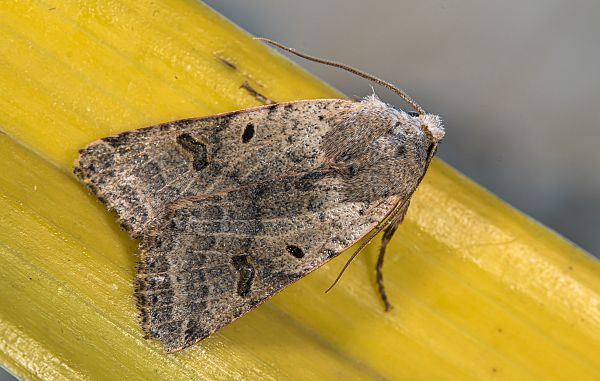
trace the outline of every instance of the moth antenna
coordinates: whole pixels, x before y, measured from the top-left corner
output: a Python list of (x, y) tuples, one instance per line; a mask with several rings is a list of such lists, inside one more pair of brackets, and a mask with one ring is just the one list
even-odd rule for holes
[(406, 199), (405, 201), (397, 206), (390, 214), (384, 223), (383, 223), (372, 233), (368, 236), (367, 240), (362, 243), (353, 253), (347, 261), (338, 275), (332, 284), (324, 293), (328, 293), (339, 281), (351, 263), (364, 247), (366, 247), (373, 239), (377, 235), (386, 227), (387, 227), (400, 212), (402, 208), (406, 203)]
[(425, 114), (425, 110), (419, 105), (405, 92), (392, 84), (381, 79), (373, 75), (347, 65), (334, 61), (320, 58), (312, 56), (299, 52), (292, 48), (287, 47), (279, 43), (269, 39), (257, 37), (253, 39), (268, 43), (293, 54), (311, 61), (343, 69), (354, 74), (376, 83), (394, 92), (421, 115)]

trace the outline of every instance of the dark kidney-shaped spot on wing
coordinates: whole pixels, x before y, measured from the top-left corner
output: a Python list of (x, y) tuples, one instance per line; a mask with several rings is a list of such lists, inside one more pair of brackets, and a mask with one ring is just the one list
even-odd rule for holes
[(252, 282), (254, 278), (255, 274), (255, 270), (253, 266), (248, 262), (249, 255), (240, 255), (232, 257), (232, 261), (233, 265), (238, 273), (238, 277), (237, 290), (238, 295), (242, 297), (248, 297), (250, 294)]
[(202, 142), (197, 140), (188, 133), (185, 133), (177, 136), (177, 143), (183, 147), (187, 151), (192, 154), (193, 158), (193, 168), (197, 171), (204, 169), (208, 164), (208, 152), (206, 144)]

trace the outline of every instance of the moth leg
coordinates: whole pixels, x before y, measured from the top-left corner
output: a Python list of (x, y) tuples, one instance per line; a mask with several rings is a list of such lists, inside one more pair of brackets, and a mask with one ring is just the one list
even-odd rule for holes
[(383, 277), (383, 264), (387, 246), (399, 226), (402, 222), (407, 211), (409, 202), (407, 202), (403, 209), (385, 230), (382, 238), (382, 242), (376, 266), (376, 271), (378, 290), (381, 298), (385, 306), (385, 311), (390, 311), (392, 307), (391, 303), (390, 303), (385, 289)]

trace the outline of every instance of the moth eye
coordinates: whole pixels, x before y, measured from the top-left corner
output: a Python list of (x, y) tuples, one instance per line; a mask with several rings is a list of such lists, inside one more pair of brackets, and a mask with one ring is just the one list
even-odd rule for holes
[(418, 112), (414, 111), (408, 111), (407, 114), (412, 117), (418, 117), (420, 114)]
[(427, 155), (428, 157), (431, 156), (432, 150), (434, 149), (435, 145), (436, 144), (430, 144), (427, 151)]

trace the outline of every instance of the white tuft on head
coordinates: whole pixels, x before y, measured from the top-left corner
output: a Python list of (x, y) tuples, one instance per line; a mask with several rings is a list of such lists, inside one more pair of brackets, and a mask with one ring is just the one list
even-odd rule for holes
[(380, 100), (374, 92), (372, 94), (363, 98), (361, 102), (362, 110), (369, 113), (382, 115), (381, 114), (391, 113), (399, 117), (404, 120), (413, 120), (417, 127), (420, 122), (420, 127), (427, 135), (432, 143), (436, 144), (443, 139), (445, 133), (440, 116), (432, 114), (421, 114), (417, 116), (413, 116), (401, 109), (399, 113), (393, 106), (387, 104)]
[(444, 137), (445, 133), (442, 123), (441, 119), (438, 115), (428, 114), (424, 114), (419, 116), (421, 120), (423, 127), (427, 129), (431, 137), (432, 143), (437, 144)]

